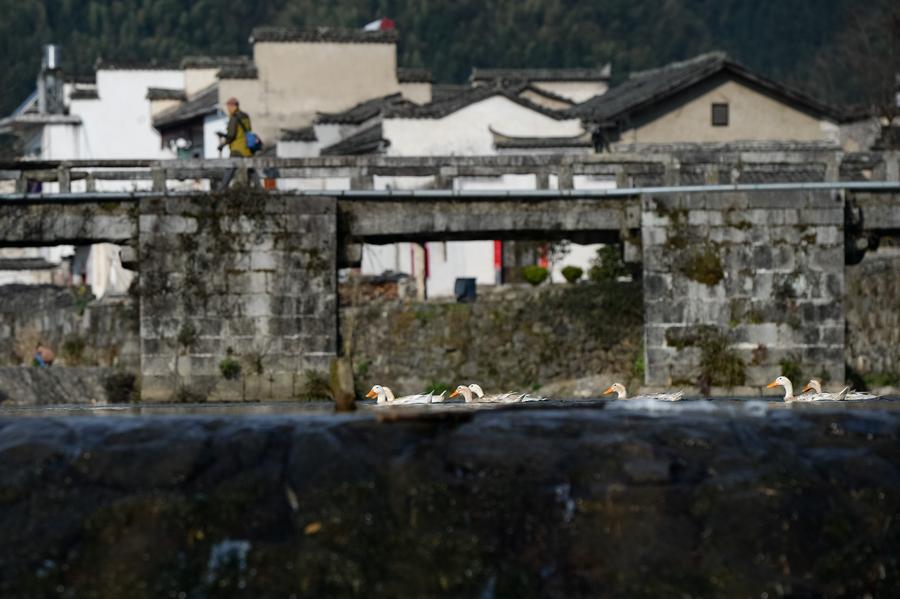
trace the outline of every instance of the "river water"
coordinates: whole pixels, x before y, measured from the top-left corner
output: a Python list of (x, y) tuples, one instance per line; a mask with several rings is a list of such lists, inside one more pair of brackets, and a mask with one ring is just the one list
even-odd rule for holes
[[(771, 410), (900, 410), (900, 396), (884, 396), (875, 400), (863, 401), (828, 401), (783, 403), (780, 398), (740, 397), (706, 399), (689, 397), (679, 402), (672, 402), (638, 399), (618, 400), (596, 399), (558, 399), (520, 404), (477, 403), (473, 404), (452, 401), (427, 405), (379, 406), (372, 400), (359, 401), (354, 416), (393, 413), (407, 414), (483, 410), (532, 410), (568, 408), (596, 408), (672, 415), (706, 413), (726, 416), (744, 413), (752, 415)], [(0, 407), (0, 416), (56, 417), (73, 416), (146, 416), (253, 416), (268, 415), (314, 416), (335, 415), (332, 401), (305, 401), (301, 402), (284, 402), (121, 404), (96, 405), (74, 404), (63, 404), (48, 406), (18, 406)]]

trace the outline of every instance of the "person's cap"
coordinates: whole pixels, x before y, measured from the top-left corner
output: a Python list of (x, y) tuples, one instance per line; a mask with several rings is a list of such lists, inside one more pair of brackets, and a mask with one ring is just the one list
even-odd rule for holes
[(226, 105), (239, 105), (238, 99), (235, 97), (231, 97), (226, 101)]

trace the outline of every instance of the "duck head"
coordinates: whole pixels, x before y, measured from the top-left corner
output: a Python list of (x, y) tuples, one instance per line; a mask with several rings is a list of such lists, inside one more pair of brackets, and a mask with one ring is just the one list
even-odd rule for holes
[(387, 387), (379, 385), (374, 385), (366, 395), (366, 398), (377, 398), (377, 404), (382, 404), (387, 403), (393, 400), (394, 396), (390, 389)]
[(627, 393), (625, 387), (620, 383), (614, 383), (603, 392), (603, 395), (608, 395), (613, 393), (617, 393), (617, 399), (627, 399)]
[(807, 384), (802, 390), (803, 393), (806, 393), (808, 391), (812, 391), (817, 394), (821, 394), (822, 390), (820, 382), (816, 379), (811, 379)]
[(466, 403), (473, 403), (473, 392), (468, 386), (460, 385), (450, 394), (449, 399), (460, 395), (463, 396)]
[(484, 393), (482, 389), (478, 384), (473, 383), (467, 386), (479, 399), (484, 397)]
[(784, 400), (789, 401), (794, 399), (793, 390), (792, 384), (788, 378), (784, 376), (778, 376), (776, 379), (767, 385), (767, 388), (774, 388), (780, 386), (785, 389), (785, 393)]

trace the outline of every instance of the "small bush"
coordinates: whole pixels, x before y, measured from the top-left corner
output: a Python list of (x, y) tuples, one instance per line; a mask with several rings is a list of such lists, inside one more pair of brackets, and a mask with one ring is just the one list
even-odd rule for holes
[(107, 399), (111, 403), (124, 403), (135, 402), (140, 399), (140, 386), (137, 377), (134, 373), (126, 372), (116, 372), (104, 378), (103, 385)]
[(537, 286), (544, 282), (549, 277), (549, 272), (547, 268), (535, 265), (522, 267), (522, 273), (525, 280), (533, 286)]
[(584, 272), (582, 268), (575, 266), (570, 265), (565, 267), (561, 271), (561, 273), (568, 283), (576, 283), (582, 276)]
[(195, 342), (197, 338), (197, 331), (191, 322), (187, 320), (181, 327), (178, 333), (177, 338), (179, 345), (185, 348), (190, 348)]
[(799, 384), (805, 383), (804, 378), (804, 373), (801, 362), (802, 362), (802, 358), (796, 354), (792, 354), (780, 361), (781, 375), (786, 377), (794, 383)]
[(449, 386), (445, 383), (441, 382), (432, 382), (426, 390), (426, 393), (430, 392), (434, 394), (434, 395), (438, 395), (449, 390)]
[(321, 372), (313, 370), (307, 370), (305, 373), (305, 380), (299, 392), (299, 399), (306, 401), (316, 401), (330, 399), (332, 398), (332, 392), (329, 377)]
[(588, 272), (588, 278), (594, 282), (615, 282), (621, 276), (627, 275), (628, 271), (617, 247), (612, 245), (605, 245), (598, 249), (596, 255), (591, 262), (591, 266)]
[(241, 372), (241, 366), (238, 360), (235, 359), (229, 355), (219, 363), (219, 368), (222, 375), (226, 380), (236, 380), (240, 378)]
[(75, 366), (82, 365), (85, 358), (86, 340), (78, 334), (67, 336), (62, 345), (62, 355), (67, 366)]

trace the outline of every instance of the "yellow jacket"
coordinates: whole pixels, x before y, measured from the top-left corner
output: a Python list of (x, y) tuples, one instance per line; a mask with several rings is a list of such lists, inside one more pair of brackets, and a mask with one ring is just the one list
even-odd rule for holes
[(247, 146), (246, 137), (246, 133), (252, 130), (250, 117), (244, 112), (238, 110), (230, 116), (225, 140), (228, 145), (232, 157), (240, 156), (245, 157), (252, 157), (252, 153)]

